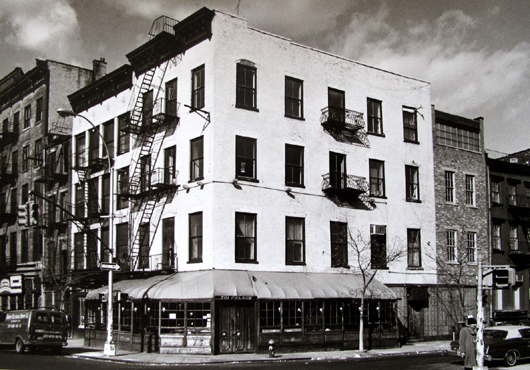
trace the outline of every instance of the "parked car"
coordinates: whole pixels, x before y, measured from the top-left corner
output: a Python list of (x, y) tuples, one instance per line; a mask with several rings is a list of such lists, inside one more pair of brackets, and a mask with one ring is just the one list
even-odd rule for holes
[(484, 329), (485, 354), (484, 361), (503, 361), (508, 366), (514, 366), (518, 361), (530, 358), (530, 326), (509, 325), (503, 326), (495, 326)]
[(64, 312), (52, 309), (31, 309), (27, 310), (8, 311), (0, 315), (0, 345), (5, 346), (15, 346), (16, 353), (23, 353), (26, 349), (51, 349), (54, 353), (59, 353), (63, 346), (67, 346), (68, 325), (66, 316)]

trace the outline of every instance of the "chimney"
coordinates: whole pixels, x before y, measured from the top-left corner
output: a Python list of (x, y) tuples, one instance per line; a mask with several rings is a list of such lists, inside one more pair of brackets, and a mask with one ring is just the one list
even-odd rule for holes
[(98, 60), (93, 60), (93, 80), (95, 81), (102, 77), (106, 75), (106, 68), (107, 62), (106, 64), (105, 58), (102, 57)]

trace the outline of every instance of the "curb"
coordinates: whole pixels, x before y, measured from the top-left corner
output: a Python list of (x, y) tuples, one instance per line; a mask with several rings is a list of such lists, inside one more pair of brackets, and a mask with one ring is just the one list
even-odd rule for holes
[(449, 351), (444, 349), (437, 349), (435, 350), (413, 351), (405, 352), (361, 354), (342, 356), (288, 357), (284, 358), (279, 357), (275, 358), (241, 359), (222, 359), (216, 360), (191, 362), (187, 361), (173, 362), (150, 362), (139, 360), (134, 360), (116, 357), (98, 356), (88, 356), (76, 354), (69, 355), (70, 358), (128, 364), (135, 364), (145, 366), (173, 366), (186, 365), (184, 366), (195, 365), (222, 364), (235, 363), (255, 363), (278, 362), (313, 361), (336, 361), (355, 360), (372, 359), (376, 360), (385, 357), (395, 357), (432, 354), (440, 354), (449, 353)]

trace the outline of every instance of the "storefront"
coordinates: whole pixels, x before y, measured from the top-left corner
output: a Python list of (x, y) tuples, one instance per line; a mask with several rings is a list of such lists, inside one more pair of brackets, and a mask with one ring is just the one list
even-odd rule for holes
[[(118, 348), (140, 351), (158, 351), (162, 353), (195, 353), (208, 354), (256, 352), (266, 352), (270, 340), (274, 340), (277, 350), (281, 352), (323, 348), (357, 348), (359, 331), (362, 276), (353, 274), (297, 273), (219, 270), (207, 270), (160, 275), (146, 279), (115, 282), (114, 337)], [(398, 346), (398, 334), (396, 320), (396, 299), (395, 293), (374, 279), (366, 296), (364, 313), (365, 333), (365, 346), (370, 348)], [(86, 299), (86, 321), (85, 344), (89, 346), (102, 346), (106, 337), (106, 287), (88, 292)]]

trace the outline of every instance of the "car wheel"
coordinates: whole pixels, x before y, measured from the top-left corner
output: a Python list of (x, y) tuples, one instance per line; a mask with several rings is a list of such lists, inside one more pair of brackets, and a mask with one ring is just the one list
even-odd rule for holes
[(508, 366), (515, 366), (517, 362), (517, 353), (514, 351), (512, 350), (507, 352), (504, 359), (504, 363)]
[(17, 339), (15, 343), (15, 347), (16, 353), (21, 354), (25, 352), (25, 349), (26, 347), (22, 341), (23, 340)]

